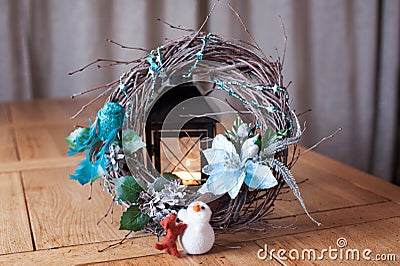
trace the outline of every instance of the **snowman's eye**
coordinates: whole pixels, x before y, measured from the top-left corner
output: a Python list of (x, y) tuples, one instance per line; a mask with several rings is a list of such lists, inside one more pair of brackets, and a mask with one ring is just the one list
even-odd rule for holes
[(202, 207), (200, 208), (204, 210), (206, 208), (204, 206), (200, 206)]

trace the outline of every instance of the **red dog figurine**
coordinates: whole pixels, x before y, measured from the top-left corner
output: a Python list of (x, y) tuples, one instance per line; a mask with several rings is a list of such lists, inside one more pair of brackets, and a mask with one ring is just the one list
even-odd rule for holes
[(171, 213), (170, 215), (169, 215), (160, 222), (161, 226), (165, 229), (167, 233), (166, 237), (162, 243), (156, 243), (154, 247), (158, 250), (165, 250), (167, 253), (179, 258), (181, 257), (181, 254), (178, 252), (176, 242), (179, 235), (182, 235), (185, 230), (187, 226), (187, 224), (181, 222), (177, 224), (176, 222), (176, 218), (177, 218), (176, 214)]

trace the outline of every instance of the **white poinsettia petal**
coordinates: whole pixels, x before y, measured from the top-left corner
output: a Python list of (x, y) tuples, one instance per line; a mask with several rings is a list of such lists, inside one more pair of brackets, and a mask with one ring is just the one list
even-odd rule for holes
[(244, 181), (251, 189), (267, 189), (276, 186), (278, 183), (271, 170), (268, 166), (259, 164), (252, 161), (248, 161), (245, 167), (246, 177)]
[(224, 163), (216, 163), (212, 164), (209, 164), (203, 167), (202, 170), (203, 173), (210, 176), (222, 173), (225, 169), (226, 168)]
[(248, 136), (250, 129), (248, 124), (244, 123), (245, 124), (240, 125), (237, 131), (237, 135), (242, 138), (244, 138)]
[(241, 171), (238, 171), (240, 174), (239, 178), (235, 178), (235, 180), (234, 184), (228, 191), (228, 193), (231, 198), (231, 199), (235, 199), (237, 196), (241, 188), (246, 175), (245, 172)]
[(220, 150), (224, 150), (228, 153), (237, 154), (236, 150), (232, 142), (231, 142), (224, 136), (220, 134), (217, 134), (212, 143), (212, 149)]
[(258, 154), (259, 150), (259, 148), (257, 144), (255, 144), (258, 138), (258, 133), (257, 135), (253, 137), (246, 140), (243, 144), (241, 150), (241, 154), (240, 156), (241, 160), (244, 160), (250, 157), (252, 157)]
[(243, 183), (244, 177), (244, 173), (238, 169), (228, 169), (220, 174), (211, 175), (204, 185), (197, 191), (202, 194), (209, 192), (215, 195), (221, 195), (227, 192), (231, 195), (237, 196), (239, 190)]
[(218, 149), (210, 148), (212, 149), (207, 149), (202, 151), (208, 163), (209, 164), (213, 164), (222, 163), (226, 161), (228, 157), (226, 156), (227, 154), (226, 150)]

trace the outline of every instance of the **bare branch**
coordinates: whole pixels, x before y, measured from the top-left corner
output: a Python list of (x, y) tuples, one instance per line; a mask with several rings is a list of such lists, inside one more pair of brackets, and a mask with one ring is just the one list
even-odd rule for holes
[(342, 130), (343, 129), (339, 127), (335, 132), (323, 138), (315, 144), (313, 145), (309, 148), (300, 154), (302, 155), (306, 154), (308, 152), (314, 149), (318, 146), (323, 142), (334, 137), (334, 136)]
[(167, 22), (168, 21), (163, 20), (159, 18), (157, 18), (157, 21), (161, 22), (169, 26), (170, 28), (189, 32), (194, 32), (195, 30), (193, 29), (185, 28), (180, 25), (176, 26)]
[(98, 250), (98, 252), (102, 252), (108, 249), (112, 248), (116, 246), (122, 245), (125, 240), (127, 240), (128, 236), (134, 231), (130, 231), (127, 235), (123, 236), (125, 237), (119, 241), (115, 243), (111, 244), (105, 248)]
[(248, 29), (244, 23), (239, 13), (234, 9), (230, 3), (228, 3), (228, 5), (232, 11), (236, 16), (239, 20), (243, 27), (246, 32), (252, 40), (256, 46), (258, 51), (260, 51), (266, 60), (267, 56), (264, 53), (260, 47), (258, 43)]
[(206, 24), (208, 20), (213, 12), (216, 5), (219, 0), (216, 0), (213, 5), (209, 13), (205, 19), (201, 26), (198, 30), (192, 37), (189, 42), (187, 42), (185, 46), (182, 48), (184, 49), (195, 39), (204, 27)]
[(282, 59), (281, 66), (285, 65), (284, 64), (286, 52), (287, 46), (287, 36), (284, 24), (281, 16), (279, 16), (279, 18), (281, 22), (281, 27), (283, 32), (284, 38), (284, 50), (282, 55)]
[(109, 42), (120, 47), (120, 48), (127, 49), (137, 50), (147, 52), (149, 53), (150, 51), (146, 49), (137, 47), (132, 47), (121, 44), (111, 39), (106, 38), (105, 40), (108, 42)]
[(121, 64), (129, 64), (133, 63), (138, 62), (138, 60), (130, 61), (122, 61), (107, 59), (97, 59), (93, 61), (84, 66), (83, 67), (69, 73), (67, 74), (69, 75), (73, 75), (79, 72), (81, 72), (87, 68), (95, 64), (102, 62), (111, 62)]
[(103, 85), (101, 85), (94, 87), (91, 88), (81, 92), (73, 94), (71, 97), (72, 98), (76, 98), (74, 97), (80, 96), (87, 93), (100, 89), (108, 87), (114, 83), (118, 81), (119, 80), (115, 80), (113, 81)]

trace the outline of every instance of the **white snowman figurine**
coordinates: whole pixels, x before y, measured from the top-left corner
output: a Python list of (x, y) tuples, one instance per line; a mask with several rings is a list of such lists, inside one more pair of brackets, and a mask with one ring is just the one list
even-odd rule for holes
[(212, 213), (212, 212), (208, 205), (199, 201), (197, 201), (190, 204), (187, 209), (181, 209), (178, 213), (178, 218), (183, 222), (187, 224), (187, 227), (183, 234), (179, 238), (179, 243), (186, 253), (191, 254), (203, 254), (209, 251), (212, 247), (214, 243), (215, 239), (215, 235), (213, 229), (209, 223)]

